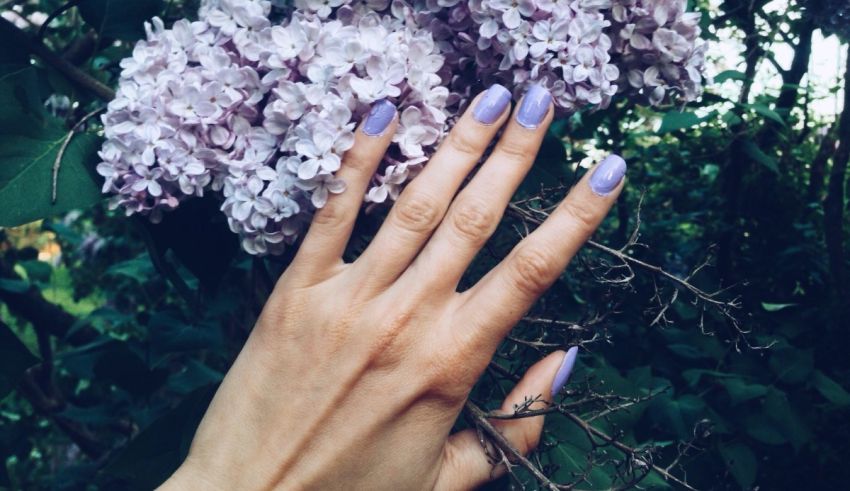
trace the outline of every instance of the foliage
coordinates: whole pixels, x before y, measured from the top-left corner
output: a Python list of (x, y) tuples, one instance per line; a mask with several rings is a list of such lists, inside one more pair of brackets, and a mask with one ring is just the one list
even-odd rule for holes
[[(607, 150), (621, 153), (630, 164), (628, 189), (595, 239), (506, 341), (471, 397), (484, 411), (495, 406), (516, 376), (548, 351), (577, 343), (583, 347), (572, 383), (548, 421), (544, 439), (533, 460), (552, 480), (591, 490), (636, 486), (655, 489), (683, 487), (659, 473), (664, 470), (696, 489), (797, 489), (846, 487), (850, 401), (846, 331), (848, 327), (846, 166), (850, 143), (849, 113), (824, 117), (810, 112), (807, 80), (812, 35), (819, 27), (819, 13), (792, 2), (788, 14), (779, 19), (761, 1), (722, 3), (718, 10), (698, 1), (709, 35), (732, 32), (749, 44), (743, 64), (718, 74), (702, 99), (685, 107), (636, 108), (626, 100), (603, 111), (578, 113), (554, 124), (539, 159), (498, 231), (463, 282), (472, 282), (500, 258), (583, 171), (571, 165)], [(27, 31), (30, 55), (11, 23), (0, 21), (0, 41), (15, 48), (0, 53), (0, 226), (38, 220), (0, 233), (0, 489), (149, 489), (165, 478), (181, 459), (210, 397), (235, 356), (288, 256), (260, 259), (241, 252), (213, 200), (200, 200), (166, 215), (158, 226), (108, 211), (99, 198), (100, 181), (92, 176), (101, 129), (96, 117), (84, 118), (104, 105), (89, 86), (46, 60), (33, 40), (39, 28), (19, 19), (60, 10), (65, 1), (19, 1), (19, 14), (4, 15)], [(129, 53), (142, 19), (156, 12), (169, 22), (194, 14), (192, 2), (143, 0), (117, 2), (85, 0), (59, 14), (44, 31), (45, 46), (94, 79), (114, 87), (120, 59)], [(772, 92), (755, 83), (756, 67), (766, 63), (776, 43), (788, 44), (795, 54), (791, 66), (778, 73), (782, 87)], [(385, 209), (362, 215), (347, 255), (355, 258), (376, 230)], [(62, 156), (53, 204), (52, 170), (63, 141), (74, 126), (76, 130)], [(532, 489), (540, 483), (518, 466), (514, 477)], [(476, 423), (468, 413), (458, 420), (459, 427)], [(507, 477), (493, 487), (520, 486)]]

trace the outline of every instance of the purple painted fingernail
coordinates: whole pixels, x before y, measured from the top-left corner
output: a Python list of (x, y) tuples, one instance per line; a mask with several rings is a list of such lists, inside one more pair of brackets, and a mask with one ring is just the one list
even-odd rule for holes
[(551, 394), (553, 398), (557, 395), (567, 382), (574, 366), (577, 356), (578, 346), (572, 346), (566, 353), (561, 365), (554, 378), (551, 389)]
[(492, 84), (477, 103), (473, 111), (473, 118), (480, 123), (489, 125), (495, 122), (499, 118), (511, 101), (511, 93), (506, 88), (499, 84)]
[(534, 84), (528, 89), (523, 98), (516, 117), (517, 122), (524, 127), (531, 129), (535, 128), (541, 123), (548, 112), (551, 101), (551, 96), (548, 90), (539, 84)]
[(363, 127), (363, 132), (370, 136), (379, 136), (385, 131), (395, 116), (397, 111), (395, 106), (389, 101), (385, 99), (382, 99), (373, 103)]
[(596, 168), (590, 178), (589, 184), (594, 193), (601, 196), (605, 196), (612, 192), (619, 184), (623, 178), (627, 168), (626, 162), (619, 155), (611, 154), (602, 161)]

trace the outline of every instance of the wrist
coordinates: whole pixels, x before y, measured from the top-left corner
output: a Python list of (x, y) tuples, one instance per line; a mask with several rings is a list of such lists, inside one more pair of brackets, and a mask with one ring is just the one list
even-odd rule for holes
[(209, 473), (190, 465), (188, 459), (163, 483), (157, 489), (157, 491), (186, 491), (198, 489), (203, 489), (213, 491), (226, 488), (222, 484), (221, 480), (213, 478)]

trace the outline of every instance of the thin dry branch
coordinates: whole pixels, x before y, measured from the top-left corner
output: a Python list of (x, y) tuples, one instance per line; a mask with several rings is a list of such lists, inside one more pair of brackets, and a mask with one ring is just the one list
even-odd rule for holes
[(64, 155), (73, 137), (79, 129), (83, 125), (90, 119), (107, 108), (105, 106), (94, 110), (83, 116), (70, 130), (64, 139), (55, 159), (52, 169), (52, 201), (55, 205), (57, 199), (58, 175)]
[[(615, 258), (630, 270), (634, 267), (647, 271), (670, 282), (679, 288), (687, 291), (706, 304), (712, 306), (727, 318), (731, 318), (737, 327), (732, 311), (741, 307), (737, 298), (729, 299), (720, 298), (719, 294), (723, 293), (726, 289), (715, 292), (707, 292), (697, 287), (690, 282), (691, 276), (704, 267), (704, 262), (686, 278), (682, 278), (662, 268), (632, 256), (626, 251), (637, 244), (637, 234), (633, 233), (631, 239), (623, 247), (616, 249), (592, 240), (586, 241), (590, 247), (603, 252)], [(508, 208), (508, 213), (517, 218), (539, 226), (548, 217), (548, 213), (538, 210), (530, 210), (511, 203)], [(621, 282), (621, 280), (611, 280), (615, 282)], [(627, 275), (628, 279), (633, 275)]]

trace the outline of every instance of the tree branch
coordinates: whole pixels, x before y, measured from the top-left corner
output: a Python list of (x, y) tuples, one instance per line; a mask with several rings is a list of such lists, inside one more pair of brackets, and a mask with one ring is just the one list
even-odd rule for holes
[(87, 428), (58, 414), (64, 407), (64, 401), (46, 394), (35, 379), (33, 373), (28, 372), (24, 377), (19, 386), (19, 393), (25, 397), (37, 412), (50, 419), (87, 455), (95, 460), (105, 454), (105, 448), (96, 436), (91, 433)]
[[(25, 291), (20, 293), (0, 289), (0, 300), (7, 305), (11, 313), (32, 323), (35, 329), (59, 338), (66, 338), (72, 344), (79, 345), (93, 340), (99, 333), (90, 327), (83, 327), (71, 332), (78, 319), (60, 307), (48, 301), (34, 286)], [(21, 279), (10, 267), (0, 260), (0, 278)]]
[(0, 17), (0, 32), (6, 32), (12, 39), (15, 45), (22, 47), (27, 51), (39, 57), (46, 63), (67, 77), (70, 81), (101, 99), (109, 101), (115, 97), (115, 92), (110, 88), (53, 52), (39, 40), (22, 30), (6, 19)]

